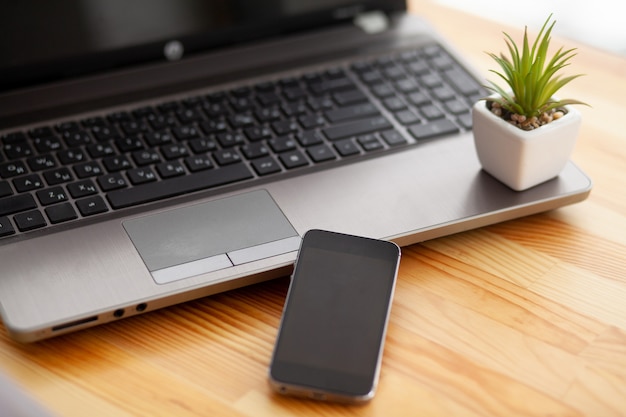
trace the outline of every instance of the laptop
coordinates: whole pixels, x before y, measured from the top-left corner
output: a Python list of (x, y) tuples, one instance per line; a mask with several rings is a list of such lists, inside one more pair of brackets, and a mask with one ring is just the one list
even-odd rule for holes
[(571, 162), (557, 178), (523, 192), (514, 192), (481, 170), (474, 149), (469, 106), (483, 95), (481, 77), (468, 68), (462, 57), (417, 16), (408, 14), (403, 0), (250, 1), (78, 0), (60, 3), (12, 2), (2, 15), (0, 82), (0, 301), (3, 324), (13, 338), (28, 343), (289, 274), (304, 232), (315, 228), (390, 240), (402, 246), (579, 202), (590, 193), (591, 180)]

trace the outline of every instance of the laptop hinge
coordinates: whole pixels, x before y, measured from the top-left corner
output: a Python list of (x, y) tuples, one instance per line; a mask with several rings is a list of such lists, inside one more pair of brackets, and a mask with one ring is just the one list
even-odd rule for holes
[(389, 20), (387, 16), (384, 12), (380, 11), (370, 11), (366, 12), (360, 13), (354, 17), (353, 21), (356, 26), (360, 28), (366, 33), (370, 34), (374, 34), (382, 32), (388, 29), (389, 25)]

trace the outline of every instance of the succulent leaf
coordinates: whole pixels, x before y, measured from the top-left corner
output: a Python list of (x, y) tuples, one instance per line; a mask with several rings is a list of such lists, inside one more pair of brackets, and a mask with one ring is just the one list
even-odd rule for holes
[(517, 45), (510, 35), (504, 32), (505, 42), (510, 56), (487, 53), (500, 67), (502, 71), (490, 70), (506, 83), (508, 89), (503, 88), (491, 80), (486, 88), (500, 95), (500, 98), (487, 98), (488, 101), (497, 102), (507, 111), (528, 117), (539, 116), (542, 112), (569, 104), (586, 104), (577, 100), (567, 99), (557, 101), (553, 99), (554, 95), (564, 86), (581, 75), (562, 77), (557, 73), (570, 64), (571, 59), (576, 55), (574, 48), (565, 50), (561, 48), (548, 60), (548, 53), (552, 31), (557, 21), (550, 22), (552, 18), (552, 13), (543, 24), (537, 37), (531, 45), (529, 40), (527, 28), (525, 28), (521, 48)]

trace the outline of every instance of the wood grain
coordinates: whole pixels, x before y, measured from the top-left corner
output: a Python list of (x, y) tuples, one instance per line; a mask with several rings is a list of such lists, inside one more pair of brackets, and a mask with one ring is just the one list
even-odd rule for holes
[[(62, 416), (283, 416), (298, 415), (337, 416), (626, 416), (626, 143), (623, 122), (626, 111), (626, 59), (567, 41), (567, 45), (580, 47), (575, 62), (576, 71), (588, 74), (567, 87), (567, 94), (593, 104), (583, 109), (583, 128), (573, 158), (595, 181), (589, 200), (573, 206), (404, 248), (398, 284), (391, 316), (378, 394), (369, 405), (353, 407), (284, 398), (271, 393), (266, 380), (267, 368), (289, 280), (279, 279), (27, 346), (12, 342), (0, 327), (0, 367), (35, 398)], [(413, 0), (410, 8), (425, 15), (485, 75), (492, 64), (483, 51), (502, 49), (501, 31), (512, 29), (422, 0)]]

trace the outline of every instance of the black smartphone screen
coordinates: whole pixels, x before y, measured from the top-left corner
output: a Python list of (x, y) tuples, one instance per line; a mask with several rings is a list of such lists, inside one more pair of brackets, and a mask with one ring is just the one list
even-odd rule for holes
[(287, 299), (269, 376), (281, 391), (288, 391), (288, 386), (295, 386), (319, 394), (328, 393), (349, 398), (372, 396), (378, 372), (388, 315), (395, 284), (400, 253), (398, 246), (390, 242), (316, 230), (311, 230), (304, 236)]

